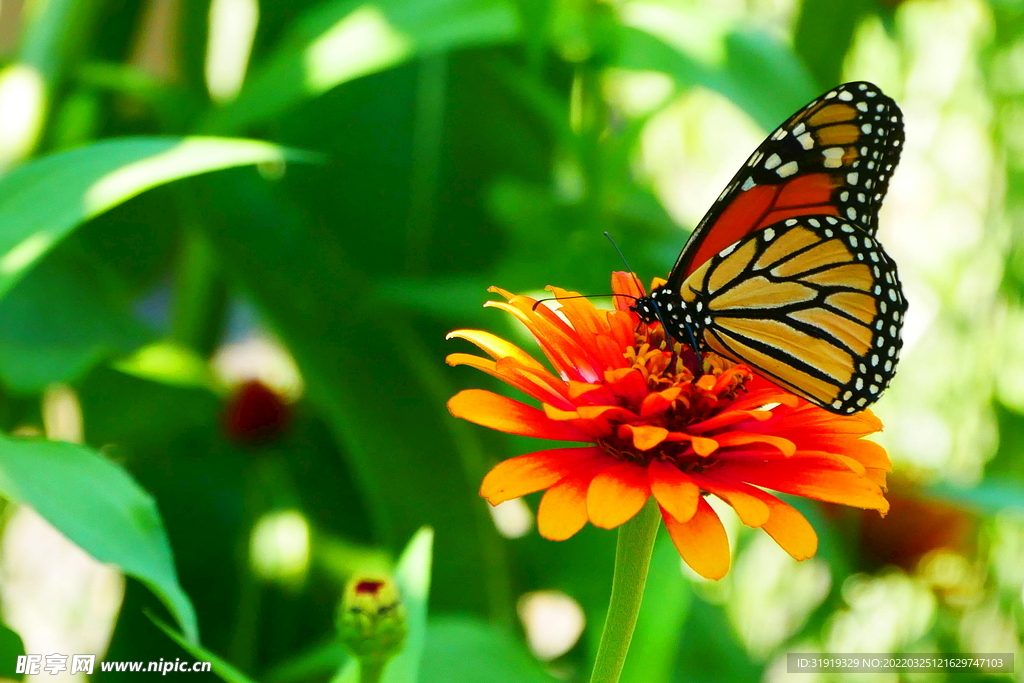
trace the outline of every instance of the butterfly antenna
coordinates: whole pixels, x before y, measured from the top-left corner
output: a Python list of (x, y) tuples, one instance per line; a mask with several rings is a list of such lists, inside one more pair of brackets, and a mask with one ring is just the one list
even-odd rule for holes
[(619, 255), (628, 272), (632, 275), (641, 292), (645, 291), (642, 284), (629, 264), (620, 248), (619, 248), (609, 232), (605, 231), (602, 233), (611, 243), (613, 247)]
[(611, 294), (576, 295), (561, 297), (549, 297), (537, 300), (530, 309), (536, 311), (540, 304), (549, 301), (558, 301), (575, 298), (588, 298), (611, 297), (620, 296), (636, 300), (638, 298), (631, 295), (625, 294)]

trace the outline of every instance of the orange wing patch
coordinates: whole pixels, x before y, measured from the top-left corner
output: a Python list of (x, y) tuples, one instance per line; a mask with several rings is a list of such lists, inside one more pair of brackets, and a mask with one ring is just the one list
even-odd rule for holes
[(739, 310), (756, 310), (813, 301), (817, 295), (817, 291), (797, 281), (773, 282), (762, 275), (744, 278), (726, 292), (713, 299), (712, 313), (718, 309)]
[(790, 313), (789, 317), (819, 330), (823, 333), (832, 335), (850, 349), (858, 356), (863, 356), (871, 349), (872, 335), (872, 330), (864, 324), (852, 321), (832, 311), (824, 309), (807, 309)]
[(818, 236), (806, 229), (795, 228), (786, 232), (771, 241), (767, 247), (755, 263), (755, 269), (762, 269), (769, 268), (783, 259), (797, 252), (816, 245), (820, 242)]
[(766, 353), (751, 346), (740, 339), (716, 330), (716, 332), (705, 331), (705, 340), (710, 348), (721, 355), (738, 362), (745, 363), (754, 367), (793, 393), (819, 404), (832, 404), (840, 389), (834, 384), (789, 365)]
[(809, 271), (827, 266), (834, 266), (851, 262), (852, 258), (843, 243), (832, 241), (818, 243), (803, 253), (798, 258), (792, 257), (772, 269), (772, 274), (777, 277), (793, 277)]
[(820, 127), (841, 122), (851, 121), (857, 117), (858, 112), (854, 107), (848, 104), (829, 102), (820, 102), (814, 110), (800, 117), (798, 121), (806, 120), (811, 126)]
[(708, 259), (751, 233), (792, 217), (828, 215), (850, 221), (871, 235), (877, 228), (877, 211), (888, 189), (889, 178), (899, 158), (903, 141), (902, 117), (896, 104), (870, 83), (847, 83), (822, 95), (784, 122), (753, 153), (695, 229), (674, 266), (667, 282), (675, 289)]

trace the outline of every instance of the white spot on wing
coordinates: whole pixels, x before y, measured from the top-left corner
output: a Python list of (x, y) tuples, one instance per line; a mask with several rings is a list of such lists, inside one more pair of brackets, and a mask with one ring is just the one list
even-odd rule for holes
[(796, 173), (799, 169), (796, 161), (789, 161), (778, 168), (776, 172), (780, 177), (788, 177)]
[(837, 168), (842, 166), (842, 158), (845, 153), (844, 147), (830, 147), (822, 150), (822, 153), (825, 158), (824, 162), (824, 166), (828, 168)]

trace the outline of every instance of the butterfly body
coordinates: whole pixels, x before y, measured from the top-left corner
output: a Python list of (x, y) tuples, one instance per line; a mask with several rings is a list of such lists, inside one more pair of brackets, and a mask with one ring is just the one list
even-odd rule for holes
[(874, 238), (878, 211), (903, 143), (902, 118), (894, 102), (869, 83), (855, 82), (832, 89), (793, 115), (754, 152), (692, 234), (665, 283), (635, 303), (634, 310), (648, 323), (660, 322), (675, 340), (745, 363), (764, 377), (833, 412), (851, 415), (874, 402), (892, 379), (902, 344), (900, 333), (907, 308), (895, 265)]

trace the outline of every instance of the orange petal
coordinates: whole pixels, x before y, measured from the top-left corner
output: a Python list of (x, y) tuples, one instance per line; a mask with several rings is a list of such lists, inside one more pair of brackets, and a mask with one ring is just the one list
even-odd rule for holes
[(724, 447), (746, 445), (753, 443), (763, 443), (774, 447), (787, 457), (792, 456), (796, 451), (796, 447), (794, 443), (788, 439), (770, 435), (736, 431), (721, 434), (714, 436), (720, 447)]
[(510, 300), (516, 296), (508, 291), (496, 286), (491, 286), (486, 290), (489, 292), (496, 293), (498, 294), (507, 300)]
[(582, 447), (545, 450), (509, 459), (497, 464), (484, 478), (480, 488), (480, 495), (488, 500), (491, 505), (497, 505), (508, 500), (551, 487), (567, 476), (582, 469), (591, 469), (607, 457), (601, 449), (594, 447)]
[(866, 468), (864, 476), (880, 487), (883, 491), (887, 491), (886, 475), (891, 469)]
[(892, 465), (890, 460), (884, 447), (877, 443), (866, 439), (862, 438), (853, 440), (847, 447), (840, 452), (859, 461), (868, 468), (876, 468), (888, 472), (892, 472)]
[(635, 419), (639, 418), (636, 414), (622, 407), (616, 406), (600, 405), (602, 406), (580, 406), (576, 409), (580, 417), (586, 419), (611, 418), (613, 417), (624, 420)]
[[(577, 293), (555, 287), (547, 287), (561, 303), (559, 314), (568, 321), (571, 334), (590, 359), (593, 367), (626, 367), (626, 363), (621, 350), (602, 347), (598, 337), (607, 330), (606, 318), (607, 312), (596, 309), (589, 299), (572, 297), (578, 297)], [(607, 356), (606, 352), (611, 352), (612, 356)], [(607, 339), (607, 344), (612, 341)]]
[(581, 382), (574, 380), (569, 380), (568, 385), (569, 397), (574, 400), (587, 395), (588, 400), (592, 397), (589, 395), (593, 392), (597, 392), (604, 390), (602, 393), (598, 394), (599, 398), (594, 402), (599, 403), (608, 403), (611, 394), (605, 388), (603, 384)]
[(714, 389), (716, 382), (716, 377), (712, 375), (702, 375), (694, 384), (705, 391), (710, 392)]
[(496, 360), (507, 357), (514, 358), (525, 366), (541, 371), (546, 371), (543, 365), (529, 354), (513, 344), (488, 332), (477, 330), (455, 330), (446, 335), (446, 339), (459, 338), (464, 339), (472, 343)]
[(560, 374), (568, 379), (593, 383), (601, 378), (600, 371), (594, 367), (593, 359), (580, 345), (578, 335), (549, 309), (545, 306), (539, 307), (536, 312), (530, 310), (534, 300), (524, 297), (514, 297), (511, 303), (488, 301), (483, 305), (506, 311), (525, 325), (537, 340), (545, 355)]
[(625, 424), (619, 427), (618, 432), (619, 438), (626, 439), (632, 436), (634, 447), (641, 451), (647, 451), (659, 445), (664, 442), (669, 433), (667, 429), (660, 427), (649, 425), (633, 425)]
[(860, 437), (881, 431), (882, 425), (876, 416), (868, 410), (849, 416), (841, 416), (830, 413), (814, 405), (806, 404), (790, 411), (785, 417), (785, 431), (798, 435), (818, 432), (844, 436)]
[(572, 404), (565, 396), (565, 386), (545, 371), (541, 373), (524, 367), (515, 358), (504, 358), (500, 362), (470, 354), (460, 353), (448, 354), (445, 360), (451, 366), (467, 365), (487, 373), (518, 389), (534, 399), (566, 408), (571, 408)]
[(486, 390), (471, 389), (461, 391), (449, 400), (447, 406), (452, 415), (499, 431), (526, 436), (556, 440), (585, 442), (593, 440), (590, 436), (569, 423), (551, 420), (540, 410)]
[(579, 297), (579, 293), (550, 285), (547, 289), (559, 300), (560, 312), (569, 322), (572, 328), (578, 332), (584, 332), (592, 334), (597, 334), (605, 329), (604, 311), (599, 311), (588, 298)]
[(766, 532), (789, 554), (799, 562), (814, 556), (818, 545), (818, 538), (812, 526), (796, 509), (775, 497), (759, 490), (762, 499), (770, 507), (770, 516), (768, 522), (761, 527)]
[(626, 295), (613, 298), (615, 306), (618, 311), (629, 311), (630, 307), (635, 304), (635, 299), (644, 296), (645, 293), (641, 284), (634, 274), (620, 271), (617, 271), (612, 273), (611, 283), (612, 289), (615, 294)]
[(700, 489), (689, 476), (670, 463), (655, 459), (648, 466), (648, 476), (651, 490), (660, 505), (672, 515), (678, 522), (688, 522), (696, 512), (698, 500), (700, 496)]
[(697, 433), (705, 432), (733, 424), (749, 420), (760, 421), (766, 421), (772, 417), (771, 411), (761, 410), (729, 410), (703, 421), (686, 427), (687, 431)]
[(857, 438), (827, 435), (823, 436), (816, 435), (810, 438), (797, 440), (799, 450), (810, 450), (821, 451), (848, 456), (856, 460), (866, 467), (882, 469), (892, 472), (890, 460), (884, 448), (877, 443), (863, 438)]
[(625, 347), (633, 342), (631, 336), (625, 345), (612, 336), (612, 330), (609, 324), (609, 311), (597, 309), (589, 300), (582, 298), (568, 298), (576, 294), (556, 287), (549, 287), (554, 295), (562, 300), (561, 314), (568, 320), (577, 337), (580, 344), (595, 362), (595, 367), (614, 368), (629, 367), (629, 363), (624, 356)]
[(756, 385), (761, 378), (755, 376), (754, 380), (748, 383), (747, 388), (751, 390), (730, 405), (730, 410), (748, 410), (760, 408), (765, 405), (778, 403), (790, 407), (796, 407), (800, 401), (797, 397), (767, 382), (763, 382), (766, 386), (755, 390), (752, 385)]
[(753, 377), (753, 373), (746, 365), (738, 365), (722, 372), (717, 377), (712, 393), (719, 395), (728, 388), (737, 386)]
[(843, 463), (852, 471), (861, 476), (864, 476), (866, 472), (866, 468), (858, 461), (843, 455), (829, 453), (830, 456)]
[(887, 511), (889, 506), (878, 484), (849, 470), (847, 466), (829, 457), (797, 455), (790, 458), (776, 458), (767, 463), (761, 458), (738, 457), (722, 459), (722, 465), (716, 474), (786, 493), (857, 507)]
[(637, 327), (638, 319), (635, 313), (618, 311), (613, 311), (608, 314), (609, 335), (623, 352), (635, 343), (635, 331)]
[(723, 578), (728, 572), (730, 565), (730, 552), (728, 540), (724, 527), (717, 515), (708, 503), (701, 497), (698, 501), (697, 511), (691, 519), (684, 523), (677, 520), (663, 508), (662, 512), (666, 526), (674, 545), (684, 561), (698, 574), (705, 578), (715, 580)]
[(556, 396), (565, 404), (571, 405), (568, 399), (568, 391), (565, 383), (560, 377), (556, 377), (544, 368), (538, 369), (522, 364), (518, 359), (509, 357), (496, 361), (496, 369), (500, 374), (500, 378), (508, 383), (510, 377), (517, 378), (531, 383), (549, 395)]
[(626, 358), (624, 354), (626, 349), (632, 342), (631, 338), (625, 345), (621, 340), (614, 337), (608, 333), (602, 333), (595, 336), (594, 343), (594, 349), (598, 357), (602, 360), (606, 367), (613, 368), (618, 368), (629, 367), (630, 363)]
[(655, 414), (662, 413), (672, 406), (672, 402), (676, 399), (681, 391), (681, 387), (672, 387), (662, 391), (649, 394), (643, 400), (640, 411), (640, 415), (644, 417), (648, 417)]
[(740, 519), (745, 525), (755, 528), (761, 527), (769, 520), (770, 512), (768, 505), (751, 492), (755, 489), (740, 482), (733, 483), (718, 477), (694, 474), (693, 478), (699, 484), (701, 488), (717, 496), (733, 507)]
[(701, 456), (707, 456), (712, 454), (720, 447), (716, 437), (715, 439), (697, 436), (691, 436), (691, 444), (695, 452)]
[(597, 527), (609, 529), (614, 528), (631, 519), (643, 506), (651, 493), (645, 468), (631, 462), (621, 462), (604, 470), (594, 478), (590, 485), (587, 495), (587, 510), (590, 521)]
[(579, 531), (587, 523), (587, 490), (595, 473), (590, 473), (567, 477), (547, 491), (542, 498), (537, 513), (538, 530), (542, 537), (552, 540), (566, 540)]
[(606, 370), (605, 375), (607, 386), (619, 396), (623, 397), (632, 404), (640, 403), (648, 395), (647, 381), (640, 371), (632, 368), (624, 368), (626, 369)]
[(557, 421), (564, 421), (581, 418), (578, 412), (574, 410), (563, 410), (551, 405), (545, 403), (541, 405), (544, 413), (549, 419)]

